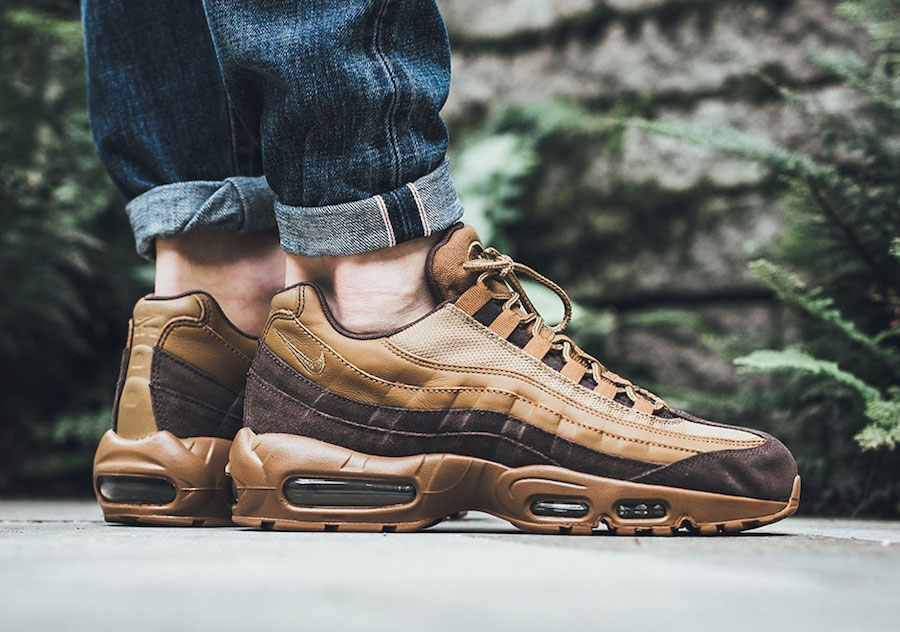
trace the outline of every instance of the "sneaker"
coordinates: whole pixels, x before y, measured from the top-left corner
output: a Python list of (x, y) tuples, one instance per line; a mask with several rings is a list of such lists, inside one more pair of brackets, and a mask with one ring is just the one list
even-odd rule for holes
[[(708, 534), (742, 531), (790, 516), (798, 507), (800, 482), (792, 455), (778, 440), (762, 432), (709, 422), (668, 406), (662, 399), (612, 372), (561, 333), (570, 319), (571, 303), (560, 286), (492, 248), (484, 248), (471, 228), (458, 225), (448, 230), (427, 258), (426, 275), (439, 305), (427, 315), (397, 331), (360, 335), (346, 330), (334, 319), (319, 289), (306, 283), (290, 287), (274, 297), (268, 323), (247, 380), (244, 428), (237, 433), (228, 462), (237, 493), (232, 519), (239, 524), (268, 529), (379, 531), (414, 531), (462, 510), (480, 510), (503, 518), (522, 530), (538, 533), (590, 533), (602, 525), (617, 534), (671, 534), (683, 529)], [(555, 291), (565, 305), (565, 317), (558, 326), (545, 323), (520, 284), (525, 276)]]
[(229, 322), (213, 298), (202, 291), (169, 298), (146, 296), (135, 304), (116, 392), (111, 429), (103, 435), (94, 459), (93, 477), (95, 493), (108, 522), (172, 525), (217, 526), (231, 524), (231, 488), (224, 471), (233, 437), (242, 424), (243, 395), (247, 372), (258, 341), (242, 332)]

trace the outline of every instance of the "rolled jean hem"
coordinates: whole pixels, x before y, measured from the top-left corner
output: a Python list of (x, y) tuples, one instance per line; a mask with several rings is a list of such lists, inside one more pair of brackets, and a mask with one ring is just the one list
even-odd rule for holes
[(276, 200), (275, 211), (282, 248), (289, 253), (304, 256), (337, 256), (359, 254), (397, 245), (402, 242), (439, 232), (454, 224), (464, 212), (448, 170), (447, 159), (432, 172), (395, 190), (356, 201), (317, 207), (291, 206)]
[(169, 184), (155, 187), (135, 198), (127, 204), (126, 209), (135, 237), (138, 254), (152, 260), (155, 254), (155, 241), (203, 228), (237, 232), (253, 232), (272, 228), (276, 225), (273, 210), (274, 196), (264, 177), (246, 177), (240, 176), (218, 181), (194, 181)]

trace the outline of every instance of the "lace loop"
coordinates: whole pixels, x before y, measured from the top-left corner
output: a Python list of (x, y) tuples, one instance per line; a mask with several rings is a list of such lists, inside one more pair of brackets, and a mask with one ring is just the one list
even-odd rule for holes
[[(465, 270), (480, 273), (476, 282), (481, 283), (491, 277), (496, 277), (512, 288), (509, 294), (497, 294), (493, 298), (504, 299), (504, 309), (511, 310), (520, 304), (526, 313), (521, 322), (525, 324), (532, 323), (532, 335), (541, 335), (543, 328), (551, 331), (553, 348), (561, 351), (564, 358), (574, 358), (590, 369), (594, 381), (598, 384), (605, 379), (615, 385), (620, 392), (624, 392), (632, 402), (636, 402), (639, 394), (654, 404), (654, 410), (669, 409), (668, 405), (657, 396), (610, 371), (598, 360), (578, 347), (569, 337), (560, 333), (572, 322), (572, 303), (566, 292), (556, 283), (527, 266), (516, 261), (492, 247), (485, 248), (480, 242), (474, 241), (469, 248), (469, 260), (462, 264)], [(546, 323), (529, 298), (516, 273), (524, 275), (554, 292), (563, 304), (564, 314), (559, 324), (551, 326)]]
[(541, 323), (554, 332), (559, 332), (563, 330), (571, 323), (572, 311), (572, 303), (565, 291), (558, 285), (551, 280), (525, 265), (515, 261), (509, 256), (501, 253), (492, 247), (486, 248), (478, 241), (471, 243), (468, 256), (472, 257), (472, 251), (476, 248), (480, 250), (480, 255), (464, 263), (463, 268), (469, 271), (480, 272), (479, 283), (489, 276), (495, 276), (508, 283), (513, 290), (513, 294), (522, 305), (527, 313), (540, 316), (521, 284), (516, 273), (521, 273), (551, 290), (560, 298), (564, 308), (564, 314), (560, 323), (553, 326), (547, 325), (541, 318)]

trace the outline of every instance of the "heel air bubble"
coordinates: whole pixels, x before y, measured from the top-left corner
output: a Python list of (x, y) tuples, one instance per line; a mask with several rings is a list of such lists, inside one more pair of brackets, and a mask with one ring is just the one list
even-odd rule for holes
[(158, 478), (138, 476), (98, 476), (97, 481), (97, 488), (102, 498), (108, 502), (127, 504), (139, 504), (164, 505), (172, 502), (176, 496), (175, 486), (170, 481)]
[(540, 516), (578, 518), (585, 516), (589, 509), (587, 504), (582, 502), (551, 500), (539, 500), (533, 502), (531, 506), (531, 511), (533, 515)]
[(386, 482), (380, 481), (319, 479), (313, 478), (294, 477), (287, 480), (283, 486), (283, 492), (286, 499), (293, 504), (307, 506), (360, 507), (377, 507), (403, 504), (413, 501), (416, 496), (416, 488), (411, 484)]
[(664, 517), (667, 512), (666, 506), (661, 501), (632, 501), (628, 502), (620, 502), (616, 504), (616, 513), (620, 518), (651, 519)]

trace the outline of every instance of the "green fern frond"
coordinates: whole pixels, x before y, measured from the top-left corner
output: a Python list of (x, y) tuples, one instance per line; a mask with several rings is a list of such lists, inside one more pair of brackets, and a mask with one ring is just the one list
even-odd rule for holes
[(841, 55), (828, 54), (815, 56), (814, 61), (822, 67), (838, 76), (845, 84), (866, 96), (874, 103), (887, 110), (892, 116), (896, 116), (900, 111), (900, 103), (898, 99), (900, 88), (895, 78), (886, 73), (884, 67), (878, 66), (873, 68), (861, 58), (855, 55)]
[(681, 140), (696, 146), (711, 148), (761, 164), (785, 174), (800, 178), (810, 178), (836, 185), (842, 178), (832, 166), (819, 162), (808, 155), (788, 150), (762, 137), (749, 135), (732, 128), (704, 128), (682, 123), (663, 122), (644, 119), (631, 119), (626, 122), (628, 126)]
[(835, 9), (836, 13), (862, 26), (868, 33), (873, 43), (879, 51), (900, 51), (900, 30), (896, 27), (900, 21), (900, 0), (858, 0), (842, 2)]
[(758, 350), (735, 360), (735, 364), (745, 372), (758, 372), (763, 373), (780, 372), (803, 373), (826, 377), (849, 387), (861, 395), (868, 402), (880, 400), (880, 392), (851, 373), (843, 370), (834, 362), (819, 359), (798, 349), (787, 349), (785, 350)]
[(863, 332), (851, 321), (844, 318), (839, 310), (835, 308), (833, 298), (824, 295), (820, 288), (809, 288), (793, 273), (765, 259), (760, 259), (750, 263), (750, 270), (758, 280), (774, 291), (783, 302), (813, 317), (839, 332), (845, 337), (867, 349), (896, 372), (900, 373), (900, 359), (896, 350), (879, 345), (880, 340)]
[(865, 413), (870, 422), (864, 429), (857, 434), (855, 439), (863, 449), (874, 449), (882, 447), (893, 449), (900, 441), (900, 399), (892, 398), (887, 400), (881, 399), (869, 402), (866, 406)]
[(848, 387), (860, 395), (865, 402), (865, 415), (869, 422), (854, 438), (863, 449), (887, 448), (892, 450), (900, 441), (900, 398), (895, 395), (888, 399), (884, 399), (878, 390), (849, 372), (842, 370), (836, 363), (817, 358), (797, 349), (785, 350), (759, 350), (734, 361), (745, 372), (773, 373), (778, 372), (813, 375), (829, 379)]

